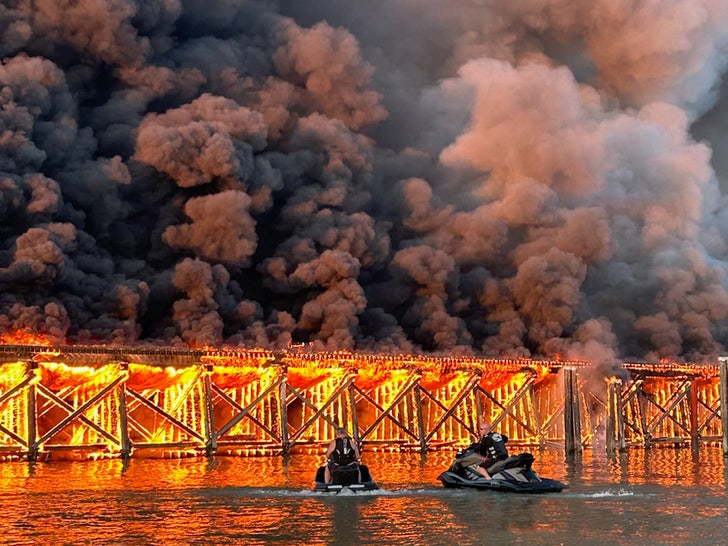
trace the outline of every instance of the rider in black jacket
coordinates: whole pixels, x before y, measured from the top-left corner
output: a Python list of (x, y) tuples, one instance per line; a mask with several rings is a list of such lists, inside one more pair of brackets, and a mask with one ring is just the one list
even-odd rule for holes
[(480, 424), (479, 430), (481, 435), (480, 440), (472, 444), (468, 449), (475, 452), (483, 458), (482, 462), (477, 466), (476, 470), (487, 478), (491, 478), (486, 469), (493, 465), (496, 462), (508, 458), (508, 452), (505, 445), (508, 440), (507, 436), (492, 431), (492, 427), (490, 423), (484, 422)]
[(493, 432), (490, 423), (482, 423), (480, 427), (481, 439), (470, 447), (485, 458), (486, 466), (490, 466), (496, 462), (508, 458), (508, 452), (505, 445), (508, 440), (508, 436)]

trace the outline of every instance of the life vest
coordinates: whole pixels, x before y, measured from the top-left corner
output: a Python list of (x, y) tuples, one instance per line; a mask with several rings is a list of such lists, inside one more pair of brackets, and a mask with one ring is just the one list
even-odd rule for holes
[(508, 452), (505, 443), (507, 442), (507, 438), (498, 433), (490, 433), (485, 437), (484, 441), (487, 451), (486, 457), (490, 464), (508, 458)]
[(330, 457), (331, 461), (339, 465), (346, 465), (356, 461), (356, 454), (351, 443), (349, 437), (343, 438), (336, 438), (336, 446)]

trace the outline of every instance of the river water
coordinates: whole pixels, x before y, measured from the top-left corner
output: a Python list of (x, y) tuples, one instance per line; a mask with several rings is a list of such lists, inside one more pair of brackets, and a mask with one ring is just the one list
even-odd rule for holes
[(353, 544), (420, 545), (483, 544), (570, 545), (594, 544), (707, 545), (728, 544), (728, 500), (725, 464), (720, 447), (703, 447), (698, 451), (671, 448), (635, 449), (611, 458), (596, 449), (569, 460), (558, 450), (533, 451), (537, 473), (570, 484), (562, 493), (531, 495), (444, 489), (436, 478), (448, 466), (452, 453), (406, 454), (364, 453), (364, 458), (381, 490), (337, 495), (312, 491), (314, 471), (323, 457), (309, 456), (155, 460), (147, 459), (0, 464), (0, 544), (235, 544), (346, 545)]

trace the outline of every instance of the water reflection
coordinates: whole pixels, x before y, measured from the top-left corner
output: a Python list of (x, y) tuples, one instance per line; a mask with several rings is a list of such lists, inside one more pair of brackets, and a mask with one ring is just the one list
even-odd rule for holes
[(365, 460), (382, 490), (346, 496), (313, 492), (313, 478), (321, 456), (157, 460), (141, 459), (80, 462), (10, 463), (0, 465), (0, 506), (4, 519), (4, 542), (12, 544), (64, 543), (121, 544), (299, 544), (478, 544), (483, 542), (536, 544), (629, 544), (648, 542), (678, 544), (715, 544), (728, 512), (726, 465), (720, 449), (707, 447), (696, 453), (689, 449), (632, 450), (614, 455), (590, 451), (568, 458), (558, 450), (536, 451), (536, 472), (571, 485), (564, 493), (534, 496), (463, 490), (445, 490), (436, 478), (449, 464), (453, 453), (405, 454), (365, 453)]

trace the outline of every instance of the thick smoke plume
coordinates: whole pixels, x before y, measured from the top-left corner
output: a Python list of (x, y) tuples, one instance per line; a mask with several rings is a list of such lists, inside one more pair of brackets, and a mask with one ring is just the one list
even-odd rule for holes
[(728, 60), (728, 0), (657, 0), (649, 3), (602, 0), (455, 0), (445, 3), (434, 0), (278, 0), (4, 0), (0, 12), (0, 330), (27, 329), (70, 342), (284, 347), (302, 341), (317, 349), (581, 358), (604, 363), (630, 358), (698, 360), (714, 358), (728, 347), (728, 84), (723, 80)]

